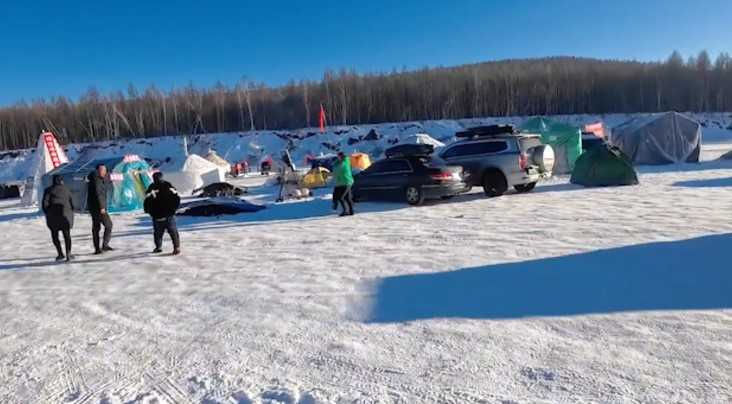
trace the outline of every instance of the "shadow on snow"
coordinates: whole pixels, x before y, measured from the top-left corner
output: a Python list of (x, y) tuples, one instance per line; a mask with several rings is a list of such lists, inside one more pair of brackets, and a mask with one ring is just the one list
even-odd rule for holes
[(674, 186), (684, 187), (699, 188), (731, 187), (732, 185), (732, 177), (728, 178), (718, 178), (712, 179), (696, 180), (682, 181), (674, 183)]
[[(63, 265), (66, 266), (72, 266), (78, 264), (85, 264), (106, 263), (120, 261), (126, 261), (139, 258), (149, 257), (151, 255), (147, 253), (134, 253), (136, 254), (118, 255), (112, 255), (108, 254), (99, 256), (87, 254), (76, 255), (76, 259), (69, 263), (64, 261), (56, 262), (54, 257), (44, 258), (38, 258), (34, 260), (43, 260), (39, 262), (28, 262), (30, 259), (22, 259), (8, 260), (11, 262), (16, 262), (18, 263), (4, 264), (0, 264), (0, 271), (7, 270), (12, 270), (34, 268), (54, 267)], [(89, 257), (100, 257), (98, 258), (87, 258)]]
[(644, 244), (545, 259), (456, 270), (448, 272), (394, 276), (376, 281), (374, 296), (365, 319), (369, 323), (389, 323), (438, 318), (506, 319), (538, 316), (564, 316), (632, 311), (665, 310), (688, 310), (732, 308), (732, 273), (729, 269), (728, 249), (732, 242), (732, 234), (723, 234), (678, 241)]

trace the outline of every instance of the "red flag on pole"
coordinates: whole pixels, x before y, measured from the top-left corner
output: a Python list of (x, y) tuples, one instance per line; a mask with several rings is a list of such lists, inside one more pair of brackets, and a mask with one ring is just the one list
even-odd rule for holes
[(326, 120), (325, 111), (323, 106), (321, 103), (320, 107), (319, 122), (320, 131), (321, 133), (325, 132), (325, 126)]

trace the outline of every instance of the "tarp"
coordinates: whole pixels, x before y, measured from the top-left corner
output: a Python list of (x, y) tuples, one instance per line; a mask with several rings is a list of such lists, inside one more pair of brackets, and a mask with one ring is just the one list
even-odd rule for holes
[(47, 187), (51, 185), (53, 175), (61, 175), (66, 185), (71, 191), (75, 209), (79, 211), (86, 211), (87, 176), (99, 164), (103, 164), (107, 167), (112, 184), (112, 188), (108, 193), (108, 211), (113, 212), (122, 212), (142, 209), (146, 190), (152, 182), (150, 166), (136, 155), (126, 155), (128, 156), (97, 160), (77, 161), (61, 166), (43, 176), (43, 186)]
[(572, 183), (587, 186), (607, 186), (630, 185), (638, 184), (638, 179), (637, 174), (627, 156), (619, 148), (606, 144), (600, 144), (588, 150), (577, 159), (570, 181)]
[(359, 170), (364, 170), (371, 166), (371, 162), (370, 158), (367, 154), (361, 153), (355, 153), (350, 156), (350, 161), (352, 169)]
[(575, 162), (582, 152), (581, 132), (580, 128), (559, 122), (543, 117), (535, 117), (526, 121), (519, 129), (523, 132), (532, 133), (541, 135), (541, 143), (551, 145), (554, 150), (556, 159), (553, 172), (559, 174), (565, 174), (573, 171)]
[(62, 147), (60, 146), (55, 137), (51, 132), (44, 132), (39, 137), (33, 158), (21, 201), (22, 205), (27, 206), (37, 205), (42, 195), (44, 189), (42, 179), (45, 174), (62, 165), (68, 163), (68, 159)]
[(180, 207), (177, 214), (187, 216), (210, 216), (229, 215), (243, 213), (250, 213), (265, 209), (265, 206), (253, 204), (241, 199), (234, 197), (219, 197), (217, 198), (209, 198), (204, 200), (196, 201), (185, 204)]
[(161, 166), (160, 171), (164, 173), (164, 179), (171, 183), (178, 191), (182, 195), (191, 195), (195, 189), (201, 188), (207, 185), (225, 181), (225, 176), (219, 166), (195, 154), (190, 154), (184, 160)]
[(700, 124), (688, 116), (675, 112), (667, 112), (634, 119), (612, 129), (610, 143), (620, 148), (631, 160), (635, 164), (647, 164), (652, 165), (682, 163), (687, 162), (699, 162), (702, 138), (702, 129)]
[(327, 185), (330, 175), (330, 171), (323, 167), (316, 167), (311, 169), (308, 173), (304, 175), (301, 181), (301, 186), (308, 188), (317, 188), (324, 187)]

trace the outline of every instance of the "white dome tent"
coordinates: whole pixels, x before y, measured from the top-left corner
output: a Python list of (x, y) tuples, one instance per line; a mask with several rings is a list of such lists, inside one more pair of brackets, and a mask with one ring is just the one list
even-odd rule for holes
[(191, 195), (194, 190), (216, 182), (225, 182), (224, 172), (215, 164), (195, 154), (189, 154), (185, 160), (171, 163), (160, 167), (160, 171), (164, 173), (164, 179), (171, 183), (178, 191), (182, 195)]
[(53, 134), (50, 132), (44, 132), (39, 137), (35, 154), (30, 165), (30, 171), (26, 181), (25, 188), (21, 201), (22, 205), (27, 206), (37, 205), (43, 193), (43, 186), (42, 179), (45, 174), (62, 165), (68, 163), (68, 159), (64, 151)]
[(419, 133), (412, 135), (405, 138), (399, 144), (425, 144), (432, 145), (436, 149), (441, 148), (445, 146), (445, 144), (435, 139), (428, 134), (424, 133)]

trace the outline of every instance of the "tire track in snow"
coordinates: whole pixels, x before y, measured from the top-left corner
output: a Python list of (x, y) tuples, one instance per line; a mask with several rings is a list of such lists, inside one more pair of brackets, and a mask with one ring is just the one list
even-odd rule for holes
[(78, 364), (70, 353), (66, 352), (62, 356), (56, 379), (44, 388), (48, 390), (44, 397), (43, 402), (75, 401), (78, 400), (82, 393), (88, 389)]
[(147, 371), (144, 375), (148, 380), (152, 381), (151, 389), (162, 397), (164, 397), (172, 404), (193, 403), (193, 401), (189, 399), (187, 394), (169, 377), (165, 377), (161, 379), (155, 377)]

